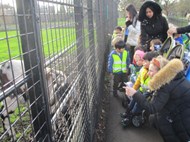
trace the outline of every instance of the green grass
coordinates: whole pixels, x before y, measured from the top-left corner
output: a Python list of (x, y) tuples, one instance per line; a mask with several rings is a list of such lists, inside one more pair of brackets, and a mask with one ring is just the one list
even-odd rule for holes
[(76, 41), (76, 37), (74, 28), (65, 28), (63, 29), (54, 29), (46, 30), (42, 30), (42, 36), (43, 48), (45, 56), (53, 55), (58, 53), (63, 50), (64, 50), (64, 48), (70, 45), (75, 41)]
[[(5, 33), (7, 32), (0, 32), (0, 61), (5, 61), (3, 60), (9, 59), (7, 58), (11, 55), (14, 56), (18, 55), (19, 51), (19, 47), (18, 43), (19, 45), (18, 39), (19, 38), (15, 37), (16, 33), (16, 31), (8, 31), (10, 32)], [(9, 47), (10, 51), (9, 51), (7, 47)], [(6, 35), (7, 33), (7, 37)]]
[[(56, 54), (63, 50), (64, 50), (64, 48), (70, 45), (75, 41), (76, 41), (75, 29), (73, 28), (65, 28), (63, 29), (51, 29), (45, 30), (44, 28), (41, 32), (41, 40), (42, 44), (43, 52), (45, 56), (51, 56)], [(7, 32), (0, 32), (0, 62), (4, 61), (10, 59), (8, 58), (17, 57), (19, 60), (19, 56), (22, 55), (22, 50), (20, 36), (16, 31), (9, 31)]]
[(123, 18), (118, 18), (117, 23), (118, 26), (125, 27), (125, 20), (127, 19)]

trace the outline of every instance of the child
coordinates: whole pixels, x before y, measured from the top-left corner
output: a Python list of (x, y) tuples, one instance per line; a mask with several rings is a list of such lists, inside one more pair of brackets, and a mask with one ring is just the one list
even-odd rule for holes
[(119, 36), (116, 36), (116, 37), (112, 39), (111, 44), (114, 49), (115, 49), (115, 43), (117, 43), (119, 41), (123, 40), (123, 38)]
[(121, 37), (123, 40), (123, 35), (122, 28), (120, 26), (116, 26), (114, 29), (113, 33), (112, 38), (113, 39), (117, 37)]
[(185, 49), (188, 49), (186, 50), (190, 51), (190, 35), (187, 33), (185, 34), (180, 35), (182, 36), (183, 42)]
[(130, 79), (131, 82), (134, 83), (135, 83), (136, 80), (139, 72), (140, 70), (143, 65), (143, 58), (145, 54), (145, 52), (140, 50), (136, 50), (133, 58), (134, 58), (133, 64), (130, 64), (129, 68), (131, 69), (131, 74), (132, 72)]
[(121, 40), (115, 43), (115, 49), (109, 54), (108, 63), (108, 71), (109, 73), (113, 73), (113, 81), (114, 79), (113, 88), (113, 95), (117, 97), (117, 91), (119, 88), (118, 86), (120, 82), (123, 86), (124, 82), (127, 82), (127, 74), (129, 63), (130, 63), (129, 58), (128, 52), (125, 49), (126, 44), (125, 43), (123, 40)]
[(134, 85), (133, 86), (134, 89), (137, 90), (139, 89), (142, 93), (145, 92), (146, 92), (149, 78), (148, 75), (148, 70), (150, 62), (152, 59), (153, 58), (158, 56), (159, 55), (158, 52), (152, 51), (151, 52), (147, 52), (144, 56), (143, 58), (138, 57), (137, 56), (135, 61), (138, 66), (139, 66), (139, 62), (140, 62), (140, 66), (143, 62), (143, 67), (140, 69), (138, 77)]
[(175, 41), (175, 45), (182, 44), (183, 44), (183, 39), (181, 35), (182, 34), (173, 34), (174, 39)]
[[(143, 66), (140, 71), (137, 79), (134, 85), (133, 86), (134, 89), (137, 90), (138, 90), (143, 93), (147, 93), (148, 89), (148, 83), (150, 79), (150, 77), (148, 75), (148, 70), (150, 63), (151, 60), (159, 55), (158, 52), (152, 51), (151, 52), (147, 52), (144, 56), (142, 60), (143, 60)], [(121, 117), (124, 118), (121, 122), (123, 126), (127, 126), (125, 125), (129, 123), (126, 121), (130, 120), (127, 118), (132, 114), (136, 113), (140, 113), (142, 109), (138, 105), (134, 100), (132, 100), (129, 105), (129, 107), (127, 107), (127, 109), (125, 113), (121, 113)], [(138, 65), (139, 60), (141, 63), (141, 58), (136, 58), (136, 60), (135, 60)]]
[[(145, 52), (138, 49), (137, 51), (136, 49), (133, 59), (133, 64), (131, 64), (129, 65), (130, 71), (130, 76), (129, 78), (130, 82), (127, 82), (126, 85), (129, 86), (129, 84), (132, 88), (138, 76), (140, 70), (143, 65), (143, 58), (145, 54)], [(125, 100), (122, 101), (122, 105), (125, 109), (127, 107), (129, 102), (128, 103), (129, 99), (129, 98), (126, 97)], [(135, 62), (136, 61), (138, 62)]]
[(153, 51), (159, 51), (161, 49), (162, 43), (160, 39), (154, 39), (150, 41), (150, 50)]

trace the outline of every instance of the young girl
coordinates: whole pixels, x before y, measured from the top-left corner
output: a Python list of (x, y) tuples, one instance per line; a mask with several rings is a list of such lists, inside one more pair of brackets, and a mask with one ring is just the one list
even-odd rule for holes
[(134, 6), (135, 5), (129, 4), (126, 8), (127, 15), (128, 19), (126, 22), (126, 27), (128, 30), (128, 35), (126, 43), (130, 46), (129, 50), (130, 54), (130, 59), (132, 64), (134, 54), (134, 50), (135, 46), (137, 46), (140, 33), (140, 22), (138, 20), (138, 16), (137, 11)]
[(159, 51), (161, 49), (162, 43), (160, 39), (153, 39), (152, 41), (151, 39), (150, 46), (150, 50), (153, 51)]

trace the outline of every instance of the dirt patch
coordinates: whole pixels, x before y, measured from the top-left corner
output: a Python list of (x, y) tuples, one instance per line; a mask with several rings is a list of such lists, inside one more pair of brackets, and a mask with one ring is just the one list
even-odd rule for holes
[(106, 128), (107, 116), (108, 116), (107, 114), (109, 109), (110, 99), (110, 77), (108, 73), (105, 74), (104, 85), (104, 89), (102, 99), (100, 105), (101, 109), (100, 107), (100, 113), (98, 122), (95, 135), (94, 142), (105, 142), (106, 140)]

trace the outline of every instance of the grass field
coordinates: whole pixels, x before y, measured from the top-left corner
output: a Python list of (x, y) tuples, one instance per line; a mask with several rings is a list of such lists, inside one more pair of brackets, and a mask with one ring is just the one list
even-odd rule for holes
[(123, 27), (125, 27), (125, 18), (118, 18), (117, 25)]
[[(74, 42), (76, 41), (76, 35), (75, 28), (66, 28), (62, 29), (45, 29), (41, 30), (41, 41), (42, 45), (41, 45), (43, 49), (42, 49), (45, 56), (50, 56), (58, 53), (63, 50)], [(23, 56), (22, 49), (21, 40), (21, 35), (16, 31), (9, 31), (7, 32), (0, 32), (0, 62), (7, 60), (10, 58), (14, 58), (19, 59), (22, 54)], [(125, 25), (125, 18), (118, 18), (118, 25), (124, 27)], [(87, 41), (86, 42), (87, 38), (85, 38), (85, 47), (88, 47), (89, 45), (89, 41)], [(87, 28), (85, 31), (85, 34), (88, 34)], [(27, 35), (22, 35), (22, 36), (26, 36)]]
[[(63, 29), (51, 29), (45, 30), (45, 29), (41, 31), (41, 40), (44, 54), (46, 56), (59, 53), (62, 50), (66, 47), (70, 45), (76, 40), (75, 29), (73, 28), (65, 28)], [(10, 31), (6, 32), (0, 32), (0, 62), (4, 61), (10, 58), (17, 57), (18, 59), (21, 54), (22, 56), (22, 51), (20, 35), (15, 31)]]

